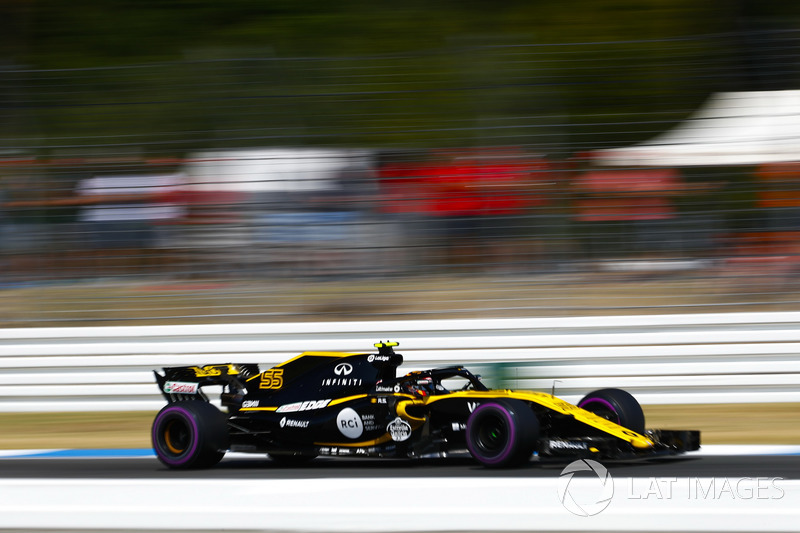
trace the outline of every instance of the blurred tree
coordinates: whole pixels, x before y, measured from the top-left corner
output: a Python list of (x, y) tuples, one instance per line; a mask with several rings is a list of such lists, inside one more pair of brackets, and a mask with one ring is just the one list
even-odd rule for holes
[(12, 76), (7, 67), (0, 90), (9, 95), (9, 83), (26, 88), (5, 101), (25, 110), (24, 128), (17, 114), (1, 132), (7, 138), (27, 136), (33, 128), (48, 144), (99, 143), (170, 145), (177, 151), (203, 143), (240, 145), (288, 142), (379, 144), (452, 144), (521, 142), (591, 148), (610, 142), (621, 144), (646, 138), (685, 117), (712, 92), (747, 87), (774, 87), (795, 82), (797, 75), (794, 57), (794, 23), (800, 15), (800, 4), (767, 0), (717, 0), (700, 3), (688, 0), (559, 0), (490, 2), (486, 0), (408, 0), (400, 5), (362, 0), (269, 0), (171, 0), (38, 1), (8, 0), (0, 5), (0, 65), (25, 65)]

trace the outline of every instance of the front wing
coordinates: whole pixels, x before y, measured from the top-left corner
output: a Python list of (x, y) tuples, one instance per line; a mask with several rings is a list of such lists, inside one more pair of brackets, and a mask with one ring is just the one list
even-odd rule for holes
[(541, 439), (539, 447), (539, 456), (543, 458), (577, 459), (586, 458), (615, 459), (646, 459), (676, 455), (700, 449), (700, 432), (696, 430), (646, 430), (645, 435), (652, 441), (653, 445), (645, 449), (635, 447), (626, 442), (614, 437), (594, 437), (559, 439)]

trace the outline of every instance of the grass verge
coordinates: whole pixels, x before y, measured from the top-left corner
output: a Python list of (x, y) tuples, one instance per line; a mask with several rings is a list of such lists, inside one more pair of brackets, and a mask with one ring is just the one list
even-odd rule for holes
[[(155, 414), (150, 412), (121, 413), (0, 413), (0, 449), (105, 448), (144, 448), (150, 446), (150, 427)], [(707, 444), (800, 444), (800, 403), (780, 404), (660, 405), (645, 406), (648, 427), (667, 429), (698, 429), (702, 431), (702, 443)]]

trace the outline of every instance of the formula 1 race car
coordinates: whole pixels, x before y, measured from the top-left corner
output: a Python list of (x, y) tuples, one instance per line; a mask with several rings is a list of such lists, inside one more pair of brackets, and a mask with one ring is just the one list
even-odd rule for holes
[[(157, 415), (152, 426), (152, 441), (158, 459), (170, 468), (204, 468), (218, 463), (227, 451), (264, 453), (282, 464), (297, 464), (322, 456), (429, 458), (468, 455), (489, 468), (522, 465), (536, 452), (540, 459), (574, 460), (579, 458), (628, 459), (673, 455), (699, 448), (700, 432), (685, 430), (645, 430), (644, 414), (637, 400), (621, 389), (603, 389), (588, 394), (575, 406), (547, 393), (529, 391), (489, 390), (475, 375), (459, 365), (395, 376), (404, 358), (393, 350), (397, 343), (376, 343), (377, 353), (307, 352), (263, 372), (256, 364), (230, 364), (163, 368), (163, 374), (155, 372), (157, 383), (168, 403)], [(201, 389), (210, 385), (222, 386), (220, 401), (225, 413), (215, 406)]]

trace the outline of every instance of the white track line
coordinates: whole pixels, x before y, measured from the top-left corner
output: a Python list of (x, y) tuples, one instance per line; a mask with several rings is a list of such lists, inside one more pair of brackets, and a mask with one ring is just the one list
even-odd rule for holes
[[(85, 459), (96, 458), (151, 458), (155, 456), (143, 448), (140, 454), (131, 454), (125, 451), (115, 454), (113, 449), (98, 450), (96, 454), (92, 454), (93, 450), (86, 450), (82, 454), (80, 450), (60, 449), (19, 449), (15, 450), (0, 450), (0, 458), (33, 458), (41, 456), (49, 457)], [(704, 445), (700, 450), (688, 453), (687, 456), (773, 455), (800, 455), (800, 445), (762, 445)], [(225, 457), (238, 459), (255, 458), (262, 458), (262, 454), (254, 454), (230, 452)], [(70, 452), (80, 452), (75, 456)]]

